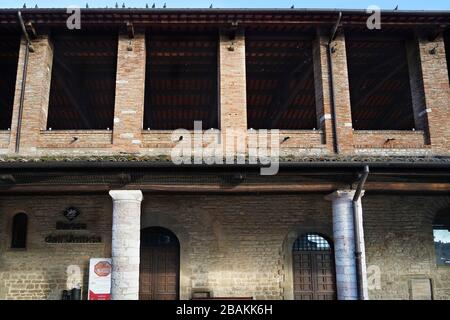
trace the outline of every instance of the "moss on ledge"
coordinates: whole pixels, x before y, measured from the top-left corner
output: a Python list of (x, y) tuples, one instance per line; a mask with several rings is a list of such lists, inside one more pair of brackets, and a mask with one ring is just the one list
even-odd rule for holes
[[(84, 156), (61, 155), (41, 156), (12, 156), (6, 155), (0, 156), (0, 163), (19, 163), (58, 162), (139, 162), (162, 163), (172, 163), (171, 157), (167, 155), (153, 156), (130, 154), (122, 154), (118, 155), (106, 155)], [(318, 162), (344, 162), (352, 163), (356, 162), (365, 163), (381, 162), (412, 163), (450, 163), (450, 156), (363, 156), (359, 155), (351, 156), (341, 156), (338, 155), (334, 156), (281, 156), (279, 159), (280, 163), (295, 163)], [(248, 157), (246, 161), (248, 164)]]

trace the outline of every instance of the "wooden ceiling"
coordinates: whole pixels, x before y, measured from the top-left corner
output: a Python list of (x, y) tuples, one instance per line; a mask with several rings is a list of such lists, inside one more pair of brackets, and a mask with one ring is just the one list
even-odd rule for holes
[(173, 30), (167, 31), (151, 29), (147, 31), (147, 55), (144, 127), (154, 130), (171, 130), (181, 128), (189, 130), (194, 129), (194, 121), (202, 121), (202, 129), (218, 128), (218, 45), (218, 30), (189, 31)]
[(406, 47), (406, 39), (402, 36), (380, 37), (366, 34), (362, 36), (351, 34), (346, 34), (347, 58), (350, 88), (353, 126), (355, 130), (410, 130), (415, 128), (412, 103)]
[(268, 30), (264, 28), (254, 28), (246, 30), (246, 54), (247, 88), (248, 128), (257, 129), (310, 129), (317, 128), (315, 101), (314, 80), (312, 56), (312, 44), (313, 34), (309, 28), (294, 30), (289, 25), (275, 30)]
[(18, 61), (20, 41), (20, 34), (4, 34), (0, 33), (0, 130), (8, 130), (11, 126), (11, 122), (14, 99), (17, 69), (18, 67)]
[(54, 47), (54, 55), (47, 127), (53, 130), (64, 129), (89, 129), (104, 130), (108, 128), (112, 129), (113, 121), (115, 94), (115, 86), (117, 55), (117, 44), (118, 40), (117, 31), (111, 30), (93, 30), (88, 32), (84, 31), (69, 31), (54, 32), (51, 37)]

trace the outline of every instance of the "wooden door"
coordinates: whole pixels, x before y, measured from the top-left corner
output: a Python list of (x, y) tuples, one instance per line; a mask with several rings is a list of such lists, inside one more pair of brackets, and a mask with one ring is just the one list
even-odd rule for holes
[[(175, 243), (169, 242), (157, 244), (153, 241), (150, 243), (145, 243), (141, 246), (140, 279), (140, 300), (177, 300), (179, 296), (178, 294), (179, 288), (179, 246)], [(158, 239), (158, 237), (153, 237), (153, 239)]]
[[(331, 248), (327, 250), (319, 250), (311, 249), (310, 244), (309, 247), (303, 248), (297, 246), (297, 250), (293, 249), (293, 269), (294, 291), (294, 300), (336, 300), (336, 295), (335, 270), (334, 263), (334, 257)], [(308, 249), (306, 250), (298, 250), (300, 249)]]

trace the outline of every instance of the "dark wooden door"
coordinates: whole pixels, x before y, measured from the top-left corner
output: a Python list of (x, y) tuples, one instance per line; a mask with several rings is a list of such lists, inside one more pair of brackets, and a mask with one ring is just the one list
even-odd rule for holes
[(140, 275), (140, 300), (177, 300), (179, 297), (179, 246), (170, 242), (158, 244), (153, 241), (152, 243), (145, 243), (141, 246)]
[(336, 292), (334, 260), (333, 255), (331, 251), (293, 251), (293, 266), (294, 288), (294, 300), (336, 300)]

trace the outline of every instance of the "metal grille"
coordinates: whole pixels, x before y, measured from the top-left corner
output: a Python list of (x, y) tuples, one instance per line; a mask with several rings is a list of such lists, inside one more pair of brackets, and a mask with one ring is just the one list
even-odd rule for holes
[(310, 233), (307, 233), (298, 238), (295, 242), (293, 247), (293, 251), (331, 251), (331, 247), (328, 241), (324, 238), (319, 235)]

